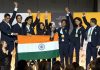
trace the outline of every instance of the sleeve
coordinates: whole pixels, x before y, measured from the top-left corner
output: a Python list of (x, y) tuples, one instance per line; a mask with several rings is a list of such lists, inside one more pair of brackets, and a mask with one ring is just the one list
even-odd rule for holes
[(70, 23), (72, 23), (74, 29), (76, 26), (76, 25), (74, 21), (74, 19), (71, 13), (69, 13)]
[(37, 17), (36, 16), (36, 20), (35, 20), (33, 24), (32, 22), (32, 26), (34, 29), (35, 26), (39, 24), (40, 19)]
[(12, 32), (15, 33), (16, 33), (16, 26), (14, 24), (12, 27)]
[(68, 27), (68, 32), (70, 28), (70, 26), (69, 15), (68, 13), (66, 16), (66, 24), (67, 22), (66, 27)]
[(36, 29), (38, 35), (40, 32), (40, 21), (36, 26)]
[(15, 8), (13, 12), (13, 14), (9, 22), (11, 24), (12, 24), (16, 16), (17, 10), (19, 8)]
[(45, 24), (47, 31), (49, 28), (48, 19), (45, 19)]
[(90, 27), (90, 25), (86, 18), (86, 16), (84, 16), (82, 17), (85, 24), (89, 27)]
[(11, 35), (11, 30), (8, 30), (1, 22), (0, 25), (0, 30), (6, 35)]
[(83, 46), (83, 45), (85, 37), (85, 28), (83, 26), (81, 36), (81, 43), (80, 44), (82, 48)]
[(100, 46), (100, 28), (99, 26), (98, 32), (98, 36), (99, 40), (98, 38), (99, 42), (98, 40), (98, 46)]

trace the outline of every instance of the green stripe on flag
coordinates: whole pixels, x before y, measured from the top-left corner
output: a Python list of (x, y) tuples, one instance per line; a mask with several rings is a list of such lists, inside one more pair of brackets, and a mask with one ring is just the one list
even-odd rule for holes
[(37, 52), (30, 52), (22, 53), (18, 53), (18, 60), (34, 60), (43, 59), (47, 59), (57, 57), (59, 56), (59, 50), (52, 50), (54, 51), (49, 51)]

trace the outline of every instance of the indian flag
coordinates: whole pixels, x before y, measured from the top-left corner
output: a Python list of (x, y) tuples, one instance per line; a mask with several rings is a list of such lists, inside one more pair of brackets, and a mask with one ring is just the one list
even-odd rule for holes
[(35, 35), (29, 36), (19, 35), (18, 38), (18, 45), (17, 50), (18, 56), (18, 60), (33, 60), (42, 59), (46, 59), (56, 57), (60, 56), (59, 55), (59, 48), (58, 39), (58, 35), (56, 35), (54, 36), (54, 40), (52, 41), (50, 41), (50, 36), (48, 35)]

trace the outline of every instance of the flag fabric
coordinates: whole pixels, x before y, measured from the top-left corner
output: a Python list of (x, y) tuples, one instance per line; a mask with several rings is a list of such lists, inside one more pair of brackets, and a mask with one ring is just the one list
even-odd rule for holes
[(56, 35), (54, 36), (54, 40), (52, 41), (50, 41), (50, 36), (48, 35), (35, 35), (29, 36), (19, 35), (18, 38), (18, 45), (17, 50), (18, 60), (32, 60), (43, 59), (47, 59), (57, 57), (59, 56), (59, 48), (58, 39), (58, 35)]

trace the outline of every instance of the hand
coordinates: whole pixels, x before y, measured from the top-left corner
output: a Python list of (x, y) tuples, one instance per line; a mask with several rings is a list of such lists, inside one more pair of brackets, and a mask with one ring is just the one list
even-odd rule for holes
[(55, 27), (53, 27), (52, 26), (51, 31), (55, 31)]
[(50, 37), (50, 41), (53, 41), (54, 39), (54, 37)]
[(27, 9), (27, 14), (28, 12), (31, 17), (32, 11), (30, 9)]
[(12, 56), (15, 56), (16, 54), (16, 49), (15, 47), (11, 53)]
[(49, 18), (48, 17), (48, 11), (45, 11), (45, 19)]
[(14, 2), (15, 7), (18, 8), (18, 3), (16, 2)]
[(19, 34), (17, 33), (13, 33), (14, 36), (15, 34), (15, 36)]
[(100, 46), (95, 47), (98, 49)]
[(80, 47), (80, 50), (83, 50), (83, 47)]
[(40, 15), (40, 11), (37, 12), (37, 16), (39, 19)]
[(13, 41), (16, 43), (18, 43), (18, 40)]
[(69, 9), (67, 8), (65, 8), (65, 10), (68, 14), (69, 13)]
[(87, 70), (90, 70), (90, 64), (87, 65)]
[(31, 36), (33, 34), (27, 33), (27, 35)]

